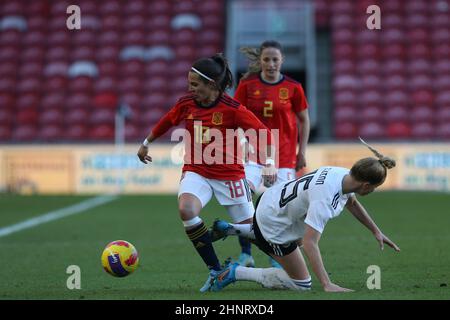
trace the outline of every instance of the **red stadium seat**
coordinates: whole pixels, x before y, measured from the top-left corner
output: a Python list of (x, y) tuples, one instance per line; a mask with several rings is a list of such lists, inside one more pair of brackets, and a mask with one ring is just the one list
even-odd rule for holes
[(126, 46), (129, 45), (142, 45), (142, 46), (147, 44), (147, 34), (145, 31), (141, 30), (131, 30), (123, 35), (122, 40), (122, 45)]
[[(0, 92), (4, 90), (4, 91), (8, 91), (6, 89), (2, 89), (3, 86), (9, 86), (8, 82), (9, 83), (13, 82), (12, 78), (15, 78), (17, 74), (18, 69), (18, 65), (15, 65), (17, 64), (6, 61), (2, 62), (0, 62), (0, 73), (4, 79), (0, 79), (0, 82), (2, 82), (2, 84), (0, 84)], [(11, 89), (13, 86), (15, 85), (11, 85)]]
[(108, 15), (115, 14), (119, 15), (121, 13), (122, 9), (121, 5), (120, 0), (109, 0), (105, 2), (101, 2), (99, 8), (99, 12), (103, 15)]
[(15, 91), (16, 83), (12, 78), (0, 78), (0, 92), (13, 92)]
[(400, 105), (407, 106), (410, 104), (410, 98), (408, 94), (402, 91), (392, 91), (385, 95), (385, 103), (387, 107), (391, 107), (396, 105)]
[(350, 60), (338, 60), (340, 61), (336, 61), (333, 66), (333, 70), (334, 74), (338, 75), (339, 74), (352, 74), (356, 73), (356, 66), (354, 61)]
[(121, 78), (119, 91), (122, 93), (127, 93), (131, 92), (140, 93), (142, 92), (143, 84), (141, 78), (132, 76)]
[[(99, 44), (101, 47), (110, 46), (114, 46), (118, 47), (120, 44), (121, 37), (121, 33), (120, 32), (116, 30), (112, 30), (108, 27), (103, 26), (105, 27), (107, 31), (100, 33), (97, 40)], [(114, 24), (119, 22), (118, 26), (120, 26), (120, 21), (121, 21), (118, 17), (118, 22), (114, 22)]]
[[(148, 76), (145, 81), (143, 86), (144, 92), (151, 93), (167, 93), (169, 88), (167, 84), (167, 78), (158, 76), (152, 77), (153, 76)], [(184, 79), (185, 85), (186, 88), (186, 79)]]
[(41, 63), (37, 62), (31, 62), (27, 63), (23, 63), (19, 71), (19, 77), (23, 79), (28, 78), (38, 78), (42, 75), (43, 71), (43, 66)]
[(94, 109), (91, 115), (89, 120), (90, 124), (95, 125), (110, 124), (114, 124), (115, 115), (115, 111), (109, 109), (105, 109), (104, 108), (100, 109)]
[(413, 92), (411, 97), (412, 103), (416, 106), (420, 106), (424, 105), (429, 106), (433, 105), (435, 97), (434, 93), (429, 90), (421, 89)]
[(384, 59), (404, 59), (405, 57), (405, 51), (406, 53), (405, 47), (401, 44), (397, 43), (393, 43), (391, 44), (387, 44), (382, 48), (381, 53)]
[(19, 125), (14, 128), (12, 134), (12, 140), (17, 142), (32, 141), (36, 139), (37, 134), (37, 130), (35, 125)]
[(341, 15), (333, 15), (330, 20), (331, 25), (334, 31), (342, 28), (349, 29), (353, 28), (354, 20), (352, 15), (350, 14), (343, 14)]
[(170, 15), (166, 15), (164, 14), (162, 15), (158, 15), (154, 16), (150, 19), (149, 19), (147, 24), (149, 30), (168, 30), (170, 29), (171, 21), (172, 20)]
[(450, 105), (446, 106), (445, 106), (438, 109), (436, 113), (436, 120), (439, 122), (450, 122)]
[(358, 116), (358, 112), (357, 111), (354, 107), (348, 106), (340, 106), (342, 107), (338, 107), (334, 108), (334, 119), (336, 124), (342, 123), (345, 122), (350, 122), (355, 121)]
[(118, 46), (109, 45), (109, 46), (102, 47), (96, 50), (96, 58), (99, 63), (106, 61), (117, 61), (119, 54), (120, 51)]
[(409, 47), (408, 53), (408, 57), (412, 60), (417, 59), (422, 59), (427, 60), (431, 59), (432, 55), (432, 51), (430, 46), (425, 44), (417, 43), (419, 44), (413, 44), (413, 45)]
[(436, 99), (435, 101), (438, 108), (450, 106), (450, 92), (446, 91), (448, 92), (441, 92), (436, 95)]
[(403, 122), (407, 121), (409, 118), (409, 112), (410, 112), (409, 108), (408, 108), (404, 106), (398, 105), (396, 106), (388, 107), (385, 112), (384, 119), (388, 122), (399, 122), (397, 121)]
[(383, 14), (382, 20), (382, 24), (383, 28), (390, 29), (396, 29), (400, 28), (404, 26), (404, 21), (402, 16), (397, 14), (385, 13), (387, 14)]
[(87, 108), (91, 107), (92, 103), (91, 98), (90, 96), (84, 93), (76, 93), (78, 94), (71, 95), (67, 97), (65, 105), (66, 109), (70, 110), (71, 109), (80, 109)]
[(64, 93), (56, 92), (54, 93), (49, 93), (42, 98), (40, 105), (41, 109), (55, 109), (60, 108), (60, 109), (64, 108), (64, 103), (65, 105), (66, 98)]
[(113, 141), (114, 137), (114, 125), (112, 124), (102, 124), (104, 125), (95, 126), (91, 128), (89, 135), (91, 140), (99, 142), (109, 142)]
[(39, 115), (36, 109), (32, 108), (27, 109), (19, 110), (16, 115), (16, 122), (21, 125), (35, 125), (37, 124)]
[(64, 120), (64, 116), (61, 109), (47, 109), (49, 110), (42, 111), (40, 112), (39, 119), (39, 123), (44, 126), (47, 125), (58, 125), (62, 124)]
[(358, 117), (365, 122), (366, 121), (378, 121), (384, 117), (384, 113), (382, 108), (378, 106), (363, 106), (362, 110), (358, 113)]
[(421, 105), (423, 106), (418, 106), (413, 108), (410, 114), (410, 119), (414, 122), (425, 122), (423, 121), (431, 122), (433, 121), (435, 112), (433, 108), (425, 105)]
[(142, 108), (145, 109), (151, 109), (156, 108), (165, 109), (168, 104), (168, 100), (166, 95), (159, 93), (152, 93), (145, 96), (141, 103)]
[(24, 11), (24, 7), (21, 2), (11, 1), (7, 2), (3, 2), (5, 3), (2, 5), (2, 14), (6, 16), (11, 15), (22, 15)]
[(164, 0), (154, 0), (150, 9), (150, 12), (154, 15), (156, 16), (160, 14), (170, 14), (171, 12), (171, 7), (170, 3)]
[(0, 36), (0, 44), (2, 47), (7, 46), (13, 46), (15, 47), (20, 46), (21, 40), (21, 33), (19, 30), (13, 29), (9, 29), (1, 31)]
[(13, 113), (10, 109), (4, 108), (2, 108), (4, 107), (0, 108), (0, 126), (3, 126), (11, 124), (13, 119)]
[(432, 42), (436, 44), (445, 43), (449, 43), (450, 41), (450, 31), (447, 29), (449, 28), (440, 28), (438, 29), (433, 31), (433, 32), (431, 35)]
[(39, 93), (41, 89), (41, 82), (39, 78), (26, 78), (24, 79), (18, 83), (17, 88), (17, 92), (22, 95), (24, 94), (31, 93)]
[(71, 93), (76, 93), (80, 92), (91, 93), (93, 90), (94, 81), (91, 77), (83, 76), (79, 76), (74, 78), (69, 81), (69, 89)]
[(126, 141), (131, 142), (137, 142), (138, 140), (140, 141), (144, 135), (148, 134), (147, 131), (142, 131), (140, 130), (140, 126), (136, 125), (137, 124), (126, 123), (125, 128), (125, 137)]
[(450, 72), (450, 58), (449, 60), (447, 56), (447, 59), (443, 59), (435, 61), (434, 64), (433, 68), (435, 73), (439, 75), (440, 74), (449, 74)]
[(34, 93), (25, 93), (27, 94), (23, 94), (19, 95), (16, 101), (16, 105), (17, 109), (36, 109), (39, 105), (40, 101), (40, 97), (38, 94)]
[(420, 28), (412, 28), (408, 33), (408, 40), (411, 45), (424, 44), (428, 43), (430, 38), (429, 34), (426, 29)]
[(65, 116), (65, 123), (70, 126), (71, 125), (86, 125), (89, 120), (90, 113), (87, 110), (87, 108), (80, 108), (76, 109), (77, 108), (68, 110)]
[(100, 61), (98, 67), (99, 71), (99, 75), (103, 77), (109, 77), (116, 78), (118, 75), (119, 71), (119, 67), (117, 62), (111, 61)]
[[(401, 43), (405, 42), (406, 37), (405, 32), (401, 29), (391, 29), (379, 33), (381, 38), (382, 43), (398, 43), (403, 44)], [(368, 32), (372, 32), (374, 31), (368, 30)]]
[(387, 134), (390, 139), (406, 139), (410, 138), (411, 134), (411, 128), (408, 122), (393, 122), (388, 125), (387, 130)]
[(199, 58), (197, 51), (195, 47), (190, 45), (180, 45), (175, 48), (175, 52), (177, 59), (180, 59), (194, 62), (195, 60)]
[(406, 15), (405, 20), (406, 25), (410, 26), (412, 28), (424, 28), (428, 27), (429, 23), (429, 21), (425, 13), (416, 13), (414, 14), (410, 14)]
[(332, 30), (332, 40), (334, 44), (351, 44), (354, 42), (355, 36), (354, 32), (350, 29), (340, 29), (336, 30)]
[(105, 93), (100, 93), (95, 96), (93, 100), (93, 103), (96, 108), (105, 108), (113, 110), (117, 110), (116, 109), (118, 105), (118, 98), (114, 92), (103, 92)]
[(377, 75), (370, 74), (368, 75), (362, 75), (360, 81), (359, 81), (361, 89), (364, 90), (378, 91), (382, 90), (383, 82), (383, 81), (381, 77)]
[(406, 67), (404, 61), (399, 59), (392, 59), (387, 61), (386, 61), (383, 66), (383, 70), (384, 74), (389, 75), (391, 76), (395, 74), (404, 75), (405, 73)]
[(372, 59), (368, 59), (366, 60), (360, 60), (358, 64), (357, 65), (358, 70), (360, 74), (378, 74), (380, 71), (380, 63), (377, 61)]
[(383, 96), (377, 91), (365, 91), (360, 94), (358, 101), (363, 108), (372, 107), (378, 107), (382, 105), (383, 103)]
[(139, 116), (139, 120), (141, 124), (141, 125), (145, 125), (150, 126), (150, 124), (154, 124), (155, 123), (164, 116), (167, 111), (163, 108), (153, 107), (152, 107), (142, 110), (142, 114)]
[(444, 122), (439, 124), (436, 129), (436, 137), (437, 139), (449, 141), (450, 139), (450, 121), (446, 122)]
[(65, 129), (65, 134), (64, 136), (65, 140), (74, 141), (84, 141), (88, 140), (88, 131), (87, 126), (81, 123), (79, 124), (71, 125), (66, 128), (68, 129)]
[(411, 92), (415, 92), (416, 91), (425, 89), (426, 90), (431, 90), (433, 87), (433, 81), (431, 76), (423, 74), (418, 74), (420, 75), (412, 75), (408, 80), (408, 87)]
[(359, 46), (359, 50), (357, 50), (357, 54), (358, 58), (363, 59), (370, 59), (377, 60), (380, 58), (379, 45), (373, 44), (374, 43), (370, 43), (366, 44), (362, 44)]
[(117, 89), (118, 85), (116, 79), (112, 77), (102, 77), (94, 82), (94, 89), (96, 93), (106, 93), (104, 92), (113, 93), (117, 91)]
[(357, 97), (355, 93), (351, 91), (343, 91), (335, 93), (334, 98), (336, 106), (344, 106), (342, 105), (351, 106), (355, 106), (357, 101)]
[(448, 28), (446, 29), (450, 28), (450, 21), (448, 17), (448, 13), (442, 12), (435, 14), (431, 20), (430, 19), (430, 24), (433, 29)]
[(0, 89), (0, 106), (2, 106), (1, 110), (11, 110), (14, 108), (15, 104), (15, 99), (14, 95), (10, 92), (2, 92)]
[(407, 89), (407, 81), (405, 77), (400, 75), (392, 75), (394, 76), (387, 77), (384, 82), (383, 84), (386, 90), (398, 90), (403, 91)]
[(0, 141), (5, 142), (10, 141), (12, 137), (12, 132), (11, 127), (8, 123), (7, 125), (0, 125)]
[(333, 86), (334, 90), (358, 90), (360, 86), (360, 82), (359, 79), (354, 76), (346, 75), (339, 75), (339, 74), (334, 77), (333, 84)]
[(354, 59), (356, 55), (355, 53), (356, 49), (356, 47), (351, 44), (346, 43), (348, 44), (335, 44), (333, 47), (333, 56), (336, 62), (342, 59), (342, 60), (349, 59)]
[(130, 16), (135, 15), (133, 14), (143, 13), (147, 10), (148, 6), (148, 3), (145, 1), (139, 0), (135, 0), (127, 3), (127, 5), (123, 8), (125, 13), (126, 14)]
[(448, 75), (442, 74), (444, 75), (439, 75), (434, 82), (434, 86), (437, 91), (450, 91), (450, 75)]
[(436, 44), (434, 47), (433, 54), (433, 58), (436, 60), (442, 60), (447, 59), (450, 55), (450, 44), (446, 43), (442, 43), (444, 44)]
[(54, 142), (62, 140), (64, 137), (64, 131), (59, 125), (53, 124), (50, 125), (46, 125), (42, 127), (41, 128), (38, 132), (37, 138), (42, 141), (45, 142)]
[(372, 122), (363, 122), (361, 123), (357, 134), (365, 139), (369, 139), (373, 140), (380, 139), (385, 137), (385, 129), (379, 122), (375, 121), (370, 121)]
[(71, 51), (70, 58), (71, 56), (72, 61), (83, 60), (88, 60), (90, 61), (95, 60), (95, 51), (94, 47), (82, 46), (83, 47), (78, 47)]
[(128, 105), (133, 109), (138, 108), (142, 103), (142, 98), (140, 94), (132, 92), (127, 92), (129, 93), (125, 93), (120, 97), (120, 101), (127, 104)]
[(435, 127), (433, 123), (431, 122), (414, 122), (411, 126), (411, 136), (416, 140), (432, 140), (435, 136)]

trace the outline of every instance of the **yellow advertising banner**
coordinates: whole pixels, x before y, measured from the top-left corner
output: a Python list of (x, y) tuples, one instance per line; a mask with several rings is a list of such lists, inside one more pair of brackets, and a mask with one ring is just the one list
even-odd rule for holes
[[(149, 154), (153, 157), (153, 162), (146, 165), (140, 162), (136, 155), (138, 145), (131, 145), (116, 147), (109, 145), (23, 146), (0, 146), (0, 190), (24, 193), (94, 194), (99, 193), (177, 193), (182, 166), (181, 158), (182, 148), (177, 144), (156, 144), (151, 146)], [(389, 171), (387, 180), (380, 189), (417, 190), (427, 190), (450, 191), (450, 144), (372, 144), (382, 153), (397, 160), (397, 166)], [(311, 144), (307, 149), (307, 167), (303, 172), (309, 172), (321, 166), (339, 166), (349, 168), (359, 159), (373, 156), (369, 150), (360, 144)]]
[(181, 163), (173, 163), (171, 156), (174, 145), (152, 145), (151, 149), (149, 153), (153, 159), (151, 163), (146, 165), (140, 162), (136, 155), (137, 149), (137, 145), (123, 147), (121, 150), (113, 147), (91, 147), (79, 149), (74, 152), (74, 162), (76, 163), (75, 186), (76, 193), (108, 193), (112, 192), (135, 193), (173, 193), (177, 191), (182, 167)]
[(2, 189), (13, 192), (24, 193), (74, 193), (74, 173), (73, 158), (71, 154), (55, 148), (38, 148), (32, 147), (27, 149), (19, 148), (13, 148), (6, 150), (1, 153), (2, 160), (1, 162), (2, 170), (0, 182), (2, 182)]

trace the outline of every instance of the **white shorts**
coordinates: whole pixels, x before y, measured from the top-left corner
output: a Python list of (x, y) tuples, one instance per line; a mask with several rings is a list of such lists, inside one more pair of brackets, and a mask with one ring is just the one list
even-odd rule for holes
[[(246, 178), (249, 183), (255, 187), (255, 192), (261, 192), (265, 190), (265, 188), (262, 184), (262, 178), (261, 174), (262, 174), (263, 165), (253, 162), (249, 162), (245, 164), (245, 170)], [(296, 173), (295, 169), (287, 168), (279, 168), (277, 174), (277, 179), (275, 184), (284, 183), (288, 181), (292, 180), (296, 178)]]
[(252, 195), (249, 187), (247, 181), (243, 179), (235, 181), (225, 181), (206, 178), (194, 172), (187, 171), (183, 173), (180, 183), (178, 197), (185, 193), (191, 194), (197, 197), (200, 201), (203, 209), (211, 199), (213, 194), (214, 194), (218, 202), (225, 207), (227, 211), (234, 223), (238, 223), (253, 217), (254, 213), (254, 208), (252, 200)]

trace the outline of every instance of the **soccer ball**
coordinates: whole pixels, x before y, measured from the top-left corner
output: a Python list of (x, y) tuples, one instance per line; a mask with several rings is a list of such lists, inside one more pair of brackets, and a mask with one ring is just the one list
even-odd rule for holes
[(130, 274), (135, 271), (138, 265), (139, 261), (138, 253), (134, 246), (130, 243), (126, 241), (122, 240), (118, 240), (110, 243), (106, 246), (102, 254), (101, 259), (102, 265), (105, 271), (112, 275), (116, 277), (124, 277)]

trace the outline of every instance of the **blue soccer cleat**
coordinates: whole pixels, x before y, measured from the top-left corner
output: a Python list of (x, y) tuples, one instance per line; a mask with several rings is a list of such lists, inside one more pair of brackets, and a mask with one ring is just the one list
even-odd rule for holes
[(212, 227), (209, 231), (211, 237), (211, 241), (214, 242), (219, 240), (222, 239), (224, 240), (228, 235), (228, 231), (233, 228), (229, 223), (223, 220), (216, 219), (214, 222)]
[(270, 263), (273, 268), (283, 269), (283, 268), (276, 260), (271, 257), (270, 256), (269, 261)]
[(239, 265), (246, 267), (255, 267), (255, 263), (254, 258), (250, 255), (246, 253), (241, 253), (237, 261)]
[(210, 289), (211, 291), (216, 292), (220, 291), (227, 286), (232, 283), (236, 282), (236, 279), (235, 274), (236, 268), (240, 265), (237, 263), (233, 263), (229, 265), (228, 265), (225, 269), (221, 271), (221, 273), (216, 276)]
[(209, 291), (211, 287), (213, 284), (214, 280), (222, 271), (211, 270), (209, 276), (208, 274), (208, 278), (205, 283), (200, 289), (200, 292), (204, 293), (205, 292)]

